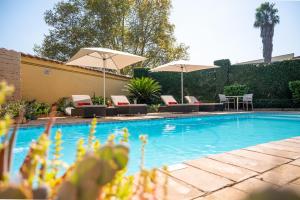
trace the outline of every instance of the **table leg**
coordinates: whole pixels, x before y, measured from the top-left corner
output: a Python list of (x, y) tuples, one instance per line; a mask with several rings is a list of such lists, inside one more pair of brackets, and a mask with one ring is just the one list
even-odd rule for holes
[(239, 98), (237, 96), (237, 111), (239, 111)]

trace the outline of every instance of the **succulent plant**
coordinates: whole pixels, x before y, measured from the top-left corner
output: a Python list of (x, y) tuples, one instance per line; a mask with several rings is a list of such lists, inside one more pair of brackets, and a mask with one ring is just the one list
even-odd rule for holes
[(7, 185), (5, 186), (1, 186), (0, 189), (0, 198), (3, 199), (32, 199), (33, 197), (32, 192), (31, 190), (21, 186), (11, 185)]
[(129, 148), (123, 145), (113, 145), (109, 144), (100, 148), (95, 154), (91, 153), (87, 153), (81, 161), (77, 165), (70, 176), (67, 181), (63, 183), (58, 193), (58, 199), (63, 199), (65, 193), (70, 194), (71, 197), (76, 196), (78, 200), (91, 199), (96, 199), (100, 193), (101, 189), (108, 183), (112, 181), (115, 177), (117, 173), (126, 167), (128, 160)]

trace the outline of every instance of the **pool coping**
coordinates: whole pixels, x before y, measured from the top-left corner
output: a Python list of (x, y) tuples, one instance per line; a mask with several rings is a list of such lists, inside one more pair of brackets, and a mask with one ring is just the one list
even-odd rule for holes
[[(268, 187), (275, 189), (291, 189), (300, 195), (300, 136), (269, 142), (222, 153), (199, 158), (182, 162), (174, 165), (170, 165), (170, 170), (167, 174), (160, 169), (161, 173), (165, 174), (171, 182), (177, 183), (168, 185), (170, 199), (175, 200), (179, 200), (183, 199), (190, 200), (222, 200), (226, 199), (235, 200), (239, 200), (243, 199), (249, 194), (255, 190), (262, 190)], [(179, 193), (179, 189), (186, 192)]]
[[(122, 123), (138, 121), (157, 120), (165, 119), (186, 118), (199, 117), (203, 116), (226, 115), (239, 114), (254, 113), (252, 112), (195, 112), (193, 113), (167, 113), (163, 115), (161, 115), (157, 113), (149, 113), (146, 115), (123, 116), (107, 117), (97, 118), (97, 122), (100, 123)], [(67, 125), (86, 124), (90, 124), (92, 119), (92, 118), (69, 117), (64, 118), (58, 117), (57, 117), (54, 124), (57, 125)], [(23, 124), (19, 124), (20, 128), (33, 127), (42, 127), (48, 122), (49, 118), (43, 118), (41, 119), (33, 120), (28, 123)]]
[[(183, 113), (149, 113), (146, 115), (124, 116), (97, 118), (97, 123), (117, 123), (128, 122), (139, 121), (156, 120), (167, 119), (184, 118), (201, 117), (208, 116), (231, 115), (243, 114), (258, 113), (289, 113), (300, 114), (300, 111), (249, 111), (245, 112), (244, 110), (240, 112), (205, 112)], [(57, 116), (54, 126), (58, 125), (62, 126), (82, 124), (83, 125), (90, 124), (92, 119), (88, 118), (70, 117), (62, 118)], [(45, 126), (49, 119), (50, 118), (42, 118), (44, 119), (32, 120), (25, 124), (19, 124), (19, 128), (39, 128)]]

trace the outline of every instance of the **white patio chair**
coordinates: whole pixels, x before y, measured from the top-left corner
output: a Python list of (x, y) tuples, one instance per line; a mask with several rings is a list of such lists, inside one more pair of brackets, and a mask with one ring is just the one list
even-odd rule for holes
[(243, 110), (245, 107), (246, 106), (248, 112), (249, 108), (249, 103), (251, 105), (252, 111), (253, 109), (253, 94), (246, 94), (244, 95), (243, 96), (243, 103), (242, 101), (243, 105)]
[(225, 107), (225, 111), (226, 110), (226, 106), (228, 111), (229, 110), (229, 106), (230, 102), (228, 98), (223, 94), (219, 94), (218, 96), (219, 96), (220, 103), (223, 103)]

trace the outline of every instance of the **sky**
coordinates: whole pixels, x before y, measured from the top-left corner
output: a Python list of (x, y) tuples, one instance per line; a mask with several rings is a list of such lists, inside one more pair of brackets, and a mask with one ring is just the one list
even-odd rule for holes
[[(170, 20), (175, 26), (175, 36), (178, 42), (181, 42), (189, 46), (189, 50), (190, 60), (202, 64), (212, 64), (214, 60), (228, 58), (233, 63), (258, 59), (262, 58), (262, 45), (260, 35), (260, 30), (253, 27), (255, 10), (263, 1), (257, 0), (173, 0)], [(34, 54), (33, 50), (34, 44), (41, 44), (45, 34), (47, 34), (50, 27), (47, 26), (44, 21), (44, 12), (53, 7), (58, 0), (0, 0), (0, 48), (5, 48), (32, 54)], [(296, 56), (300, 56), (300, 1), (271, 1), (275, 3), (279, 11), (280, 19), (280, 24), (276, 26), (273, 41), (273, 56), (291, 53), (295, 53)]]

